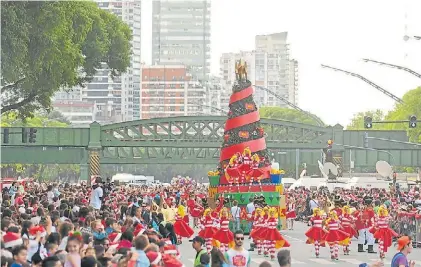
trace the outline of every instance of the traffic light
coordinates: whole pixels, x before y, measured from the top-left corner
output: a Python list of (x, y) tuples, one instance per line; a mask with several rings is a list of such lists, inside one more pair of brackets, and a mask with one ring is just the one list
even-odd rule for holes
[(22, 143), (27, 143), (28, 132), (26, 128), (22, 128)]
[(3, 143), (5, 144), (9, 143), (9, 129), (7, 128), (6, 127), (3, 131)]
[(369, 116), (364, 116), (364, 128), (369, 129), (371, 129), (373, 125), (372, 124), (372, 118)]
[(36, 141), (36, 137), (37, 129), (35, 128), (30, 128), (29, 131), (29, 143), (35, 143)]
[(415, 115), (411, 115), (409, 118), (409, 128), (416, 128), (417, 126), (417, 119)]
[(365, 132), (363, 138), (363, 144), (364, 148), (368, 148), (369, 146), (368, 139), (369, 141), (368, 134), (369, 133)]

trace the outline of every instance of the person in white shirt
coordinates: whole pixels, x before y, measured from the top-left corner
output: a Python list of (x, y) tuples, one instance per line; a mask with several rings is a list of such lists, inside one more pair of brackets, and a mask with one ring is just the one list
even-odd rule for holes
[(250, 220), (252, 217), (255, 210), (254, 198), (250, 198), (249, 201), (251, 201), (247, 204), (246, 209), (247, 213), (247, 217), (249, 221), (248, 224), (250, 233), (252, 228), (253, 222), (253, 220)]
[(101, 185), (102, 181), (100, 177), (97, 177), (95, 183), (96, 184), (92, 186), (92, 190), (93, 188), (91, 195), (90, 206), (92, 206), (95, 210), (99, 211), (101, 209), (103, 193), (103, 190), (100, 185)]
[(242, 230), (237, 230), (234, 234), (234, 238), (235, 246), (227, 251), (225, 254), (225, 258), (227, 259), (229, 267), (250, 267), (251, 265), (251, 261), (250, 252), (246, 250), (243, 246), (244, 240), (244, 235)]
[(240, 230), (240, 220), (241, 210), (239, 206), (238, 208), (238, 201), (234, 200), (233, 202), (233, 206), (231, 208), (231, 213), (234, 220), (233, 230), (236, 231), (236, 230)]
[(53, 190), (53, 186), (51, 185), (49, 185), (47, 189), (48, 193), (47, 191), (47, 199), (49, 204), (53, 204), (54, 202), (54, 200), (53, 200), (55, 196)]

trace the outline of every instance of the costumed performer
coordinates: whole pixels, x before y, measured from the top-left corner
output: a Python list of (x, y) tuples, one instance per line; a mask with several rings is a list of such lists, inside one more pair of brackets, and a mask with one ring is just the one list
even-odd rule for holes
[(262, 231), (265, 224), (264, 213), (262, 209), (260, 208), (256, 208), (255, 212), (255, 216), (253, 218), (253, 222), (252, 231), (250, 232), (250, 236), (253, 240), (253, 241), (257, 248), (258, 254), (259, 255), (261, 255), (263, 248), (263, 241), (260, 237), (260, 235)]
[(177, 212), (175, 216), (175, 221), (173, 226), (174, 230), (175, 235), (176, 233), (177, 239), (177, 243), (181, 244), (181, 238), (184, 237), (188, 238), (192, 236), (194, 234), (194, 230), (184, 221), (185, 211), (185, 210), (184, 206), (180, 205), (179, 204)]
[(333, 210), (329, 213), (329, 217), (326, 221), (325, 227), (325, 231), (326, 233), (322, 239), (326, 241), (329, 245), (330, 247), (331, 259), (334, 260), (338, 260), (339, 258), (339, 243), (349, 238), (349, 235), (345, 232), (340, 229), (340, 222), (338, 218), (337, 213)]
[(355, 236), (356, 237), (358, 236), (358, 232), (355, 230), (354, 225), (355, 218), (351, 215), (351, 211), (349, 206), (344, 206), (342, 216), (338, 217), (341, 221), (342, 230), (348, 234), (349, 236), (350, 237), (339, 244), (343, 246), (344, 255), (349, 255), (350, 249), (349, 251), (349, 247), (351, 244), (351, 238)]
[(201, 224), (203, 228), (198, 234), (201, 237), (205, 239), (206, 249), (209, 254), (212, 248), (212, 241), (213, 237), (217, 231), (217, 230), (214, 226), (214, 218), (212, 217), (212, 213), (210, 208), (207, 208), (204, 212), (201, 220)]
[(360, 206), (360, 209), (353, 214), (356, 219), (356, 227), (358, 231), (358, 252), (365, 252), (364, 245), (367, 244), (368, 246), (368, 253), (375, 253), (374, 248), (375, 239), (373, 235), (369, 230), (372, 227), (375, 215), (375, 213), (372, 204), (373, 200), (369, 197), (364, 197), (364, 203), (367, 207)]
[(288, 199), (289, 203), (288, 202), (286, 216), (288, 227), (289, 230), (293, 230), (294, 222), (294, 221), (296, 218), (296, 214), (295, 210), (296, 208), (295, 203), (295, 199), (292, 197)]
[(271, 260), (275, 260), (275, 253), (277, 248), (285, 247), (289, 247), (290, 245), (288, 241), (286, 241), (277, 228), (278, 224), (278, 213), (276, 208), (273, 207), (269, 209), (269, 218), (267, 222), (267, 228), (264, 229), (261, 233), (261, 238), (268, 241), (268, 247), (269, 253)]
[(311, 216), (310, 221), (312, 225), (308, 231), (304, 234), (308, 237), (306, 244), (314, 244), (316, 257), (319, 257), (320, 250), (320, 246), (324, 244), (323, 239), (322, 239), (325, 233), (323, 230), (323, 227), (324, 219), (321, 214), (321, 210), (318, 208), (314, 208), (312, 218)]
[(383, 206), (379, 206), (381, 207), (378, 210), (378, 217), (375, 221), (374, 227), (370, 229), (370, 232), (373, 233), (374, 238), (378, 240), (379, 248), (379, 253), (380, 259), (384, 259), (385, 258), (385, 254), (387, 250), (392, 244), (393, 237), (397, 237), (399, 235), (389, 227), (389, 223), (390, 217), (388, 213), (388, 209)]
[(220, 243), (221, 250), (225, 252), (227, 250), (234, 240), (234, 236), (232, 232), (230, 231), (229, 226), (229, 220), (230, 222), (229, 214), (227, 208), (223, 207), (225, 208), (222, 208), (219, 215), (220, 217), (220, 228), (215, 234), (213, 238), (219, 241)]

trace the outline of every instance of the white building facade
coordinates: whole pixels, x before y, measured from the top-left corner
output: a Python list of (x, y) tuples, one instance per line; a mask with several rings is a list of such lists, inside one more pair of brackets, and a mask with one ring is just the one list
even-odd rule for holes
[[(255, 71), (256, 73), (255, 84), (260, 86), (265, 87), (294, 104), (297, 104), (298, 98), (298, 61), (290, 59), (290, 47), (287, 41), (288, 32), (282, 32), (266, 35), (257, 35), (255, 39), (256, 59)], [(276, 106), (287, 107), (285, 103), (274, 96), (262, 90), (256, 89), (256, 99), (259, 106)]]
[[(232, 88), (236, 80), (235, 69), (235, 62), (241, 59), (247, 63), (248, 79), (253, 84), (255, 84), (256, 70), (255, 66), (256, 62), (256, 51), (242, 51), (238, 53), (223, 53), (220, 59), (220, 72), (222, 89), (221, 94), (221, 108), (228, 111), (229, 99), (232, 93)], [(256, 102), (257, 100), (255, 95)]]

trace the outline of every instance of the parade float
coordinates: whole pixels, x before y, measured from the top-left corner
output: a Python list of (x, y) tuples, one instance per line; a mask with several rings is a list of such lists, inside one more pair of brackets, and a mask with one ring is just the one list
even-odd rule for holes
[(256, 199), (261, 202), (265, 202), (270, 207), (277, 207), (280, 218), (280, 224), (283, 229), (286, 225), (285, 215), (286, 207), (286, 202), (282, 180), (284, 172), (280, 170), (278, 164), (272, 164), (267, 150), (265, 138), (265, 131), (260, 122), (260, 118), (258, 109), (253, 99), (253, 88), (251, 83), (247, 78), (247, 63), (241, 60), (235, 64), (236, 76), (236, 81), (232, 89), (232, 94), (230, 98), (228, 116), (225, 126), (218, 170), (208, 172), (209, 184), (209, 197), (215, 200), (223, 198), (227, 207), (231, 207), (235, 200), (238, 202), (241, 209), (241, 228), (245, 233), (249, 233), (248, 222), (253, 219), (247, 217), (246, 206), (250, 201), (250, 199)]

